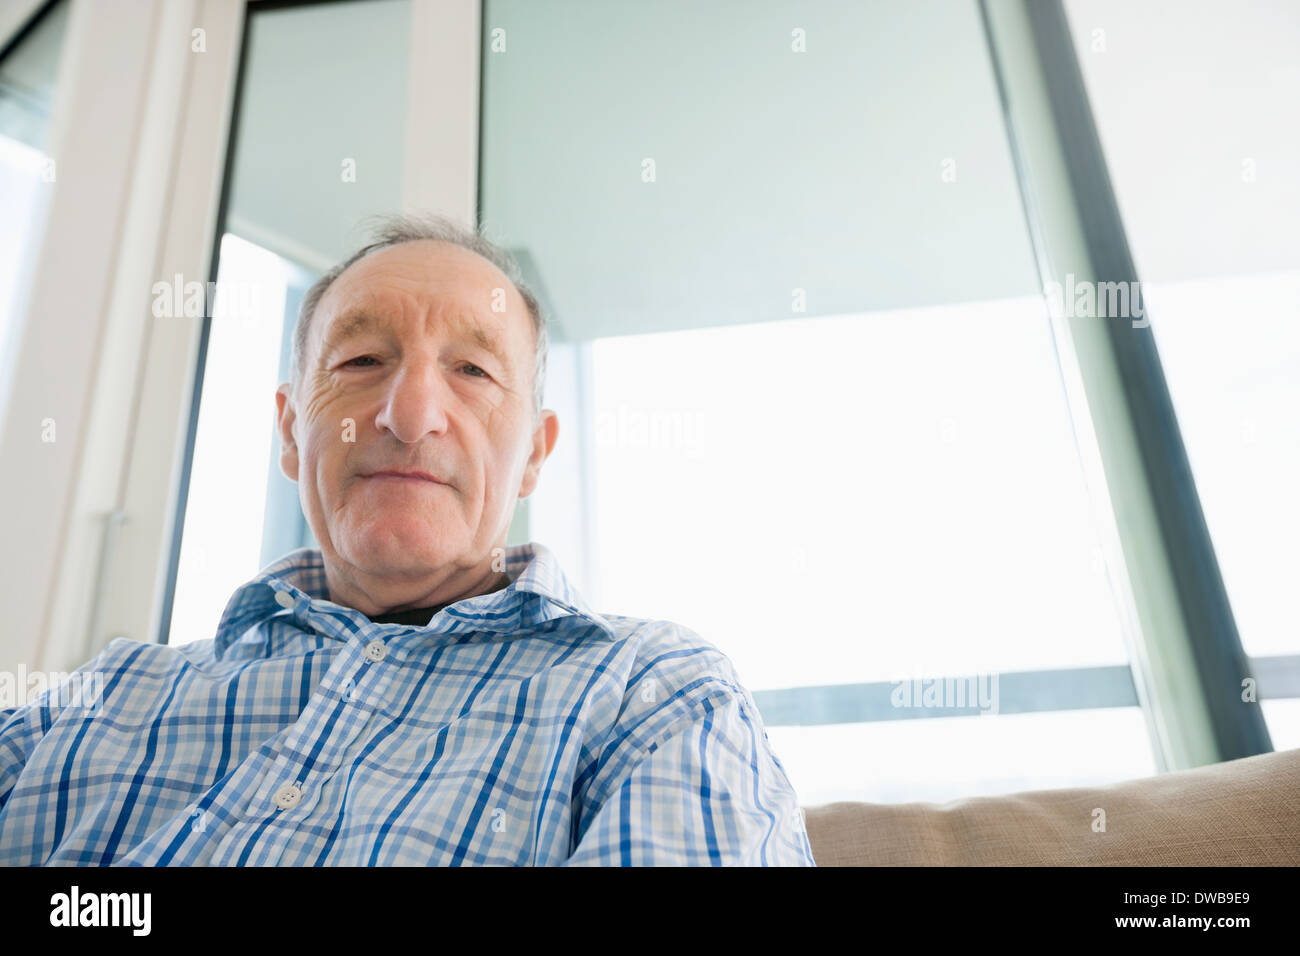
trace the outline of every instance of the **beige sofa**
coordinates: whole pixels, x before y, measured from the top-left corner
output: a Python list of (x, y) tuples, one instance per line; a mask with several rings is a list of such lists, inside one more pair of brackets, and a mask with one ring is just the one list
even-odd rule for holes
[(1236, 865), (1300, 865), (1300, 749), (1265, 754), (1198, 768), (1105, 786), (1023, 792), (1005, 796), (968, 798), (947, 803), (880, 804), (841, 802), (803, 808), (815, 860), (820, 866), (898, 865), (1083, 865), (1087, 866)]

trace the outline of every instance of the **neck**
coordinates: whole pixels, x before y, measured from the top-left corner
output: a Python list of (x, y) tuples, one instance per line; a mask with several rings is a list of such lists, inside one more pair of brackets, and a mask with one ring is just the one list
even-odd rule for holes
[(339, 568), (326, 561), (326, 575), (330, 601), (351, 608), (371, 616), (448, 604), (499, 590), (509, 585), (510, 579), (507, 574), (492, 570), (490, 564), (485, 568), (453, 568), (442, 574), (416, 582), (397, 580), (390, 576), (368, 574), (353, 568)]

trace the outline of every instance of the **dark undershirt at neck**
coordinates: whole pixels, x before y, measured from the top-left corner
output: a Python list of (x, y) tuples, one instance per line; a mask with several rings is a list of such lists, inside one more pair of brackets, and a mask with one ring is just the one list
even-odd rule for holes
[(441, 604), (436, 606), (392, 612), (378, 615), (367, 615), (372, 622), (380, 624), (391, 624), (425, 626), (429, 624), (433, 616), (449, 604)]
[[(376, 615), (367, 615), (368, 619), (377, 624), (395, 624), (407, 626), (427, 626), (438, 612), (457, 601), (453, 601), (427, 607), (397, 611)], [(509, 576), (503, 573), (493, 591), (500, 590), (510, 584)]]

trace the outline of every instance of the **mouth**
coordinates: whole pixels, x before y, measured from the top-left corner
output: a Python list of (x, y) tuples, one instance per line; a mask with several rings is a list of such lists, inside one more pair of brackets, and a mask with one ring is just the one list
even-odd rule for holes
[(370, 480), (416, 484), (446, 485), (446, 483), (427, 472), (419, 471), (384, 470), (363, 476)]

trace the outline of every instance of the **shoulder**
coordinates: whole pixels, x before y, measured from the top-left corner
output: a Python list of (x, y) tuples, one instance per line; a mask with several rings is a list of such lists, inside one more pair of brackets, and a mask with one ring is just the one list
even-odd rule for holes
[(92, 659), (78, 668), (75, 673), (94, 680), (96, 685), (104, 688), (107, 700), (127, 692), (134, 697), (142, 693), (156, 693), (171, 687), (171, 679), (187, 669), (201, 666), (212, 660), (212, 643), (211, 639), (178, 646), (141, 641), (120, 637), (112, 640)]
[(606, 619), (613, 625), (629, 661), (628, 685), (640, 687), (649, 681), (672, 693), (689, 691), (692, 686), (713, 688), (740, 687), (741, 681), (733, 660), (714, 643), (689, 627), (671, 620), (634, 618), (606, 615)]
[(644, 746), (725, 710), (741, 713), (745, 718), (757, 720), (757, 710), (731, 658), (715, 644), (684, 624), (665, 619), (643, 619), (604, 615), (618, 633), (625, 650), (625, 684), (623, 698), (611, 738), (625, 745)]
[(178, 645), (140, 641), (123, 637), (111, 640), (92, 661), (84, 667), (136, 664), (180, 667), (197, 663), (211, 657), (214, 643), (211, 638)]

